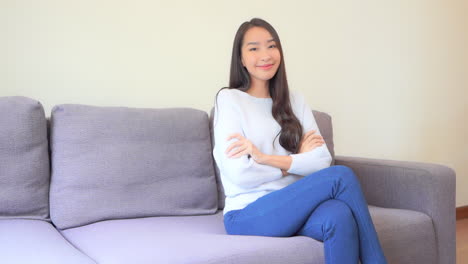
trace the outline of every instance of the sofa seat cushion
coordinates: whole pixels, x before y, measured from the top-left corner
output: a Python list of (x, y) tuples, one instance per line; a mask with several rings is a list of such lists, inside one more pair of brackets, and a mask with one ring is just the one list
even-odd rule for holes
[(387, 258), (388, 263), (411, 264), (428, 264), (437, 263), (437, 250), (434, 226), (430, 217), (423, 213), (414, 211), (397, 209), (392, 209), (370, 206), (370, 212), (380, 240), (384, 253)]
[[(104, 221), (76, 228), (69, 229), (62, 231), (63, 235), (78, 248), (101, 264), (158, 263), (231, 263), (241, 264), (272, 263), (324, 263), (323, 244), (311, 238), (300, 236), (285, 238), (262, 237), (256, 236), (227, 236), (224, 228), (222, 211), (214, 215), (196, 216), (158, 217)], [(385, 251), (393, 256), (389, 263), (423, 263), (418, 260), (427, 260), (434, 256), (435, 249), (434, 234), (431, 220), (427, 215), (413, 211), (370, 207), (373, 218)]]
[(50, 223), (39, 220), (13, 219), (0, 220), (0, 263), (17, 264), (36, 263), (59, 264), (95, 264), (93, 260), (78, 250), (65, 239)]

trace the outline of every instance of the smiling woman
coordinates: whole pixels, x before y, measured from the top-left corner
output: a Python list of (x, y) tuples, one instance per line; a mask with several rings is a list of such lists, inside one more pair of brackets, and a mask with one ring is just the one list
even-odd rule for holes
[(268, 97), (268, 94), (261, 94), (262, 92), (266, 92), (266, 89), (257, 89), (263, 85), (265, 85), (268, 80), (272, 79), (275, 74), (276, 73), (281, 62), (281, 55), (279, 50), (276, 45), (276, 41), (267, 30), (261, 27), (253, 27), (246, 32), (244, 36), (245, 45), (242, 45), (242, 65), (246, 68), (250, 75), (253, 89), (249, 89), (248, 93), (258, 97)]
[(296, 153), (298, 149), (303, 130), (296, 115), (292, 111), (285, 66), (281, 42), (279, 36), (274, 28), (270, 24), (263, 20), (259, 19), (252, 19), (251, 21), (243, 23), (239, 28), (235, 37), (232, 52), (229, 87), (243, 91), (258, 98), (271, 98), (272, 102), (271, 112), (273, 117), (281, 127), (281, 134), (278, 130), (279, 141), (284, 148), (291, 152)]
[(301, 94), (289, 92), (281, 43), (278, 35), (270, 24), (260, 19), (253, 19), (242, 24), (235, 35), (231, 62), (230, 87), (221, 89), (216, 96), (216, 104), (214, 116), (214, 145), (213, 154), (220, 171), (220, 175), (226, 196), (224, 212), (224, 223), (227, 233), (233, 235), (251, 235), (285, 237), (297, 235), (308, 236), (324, 242), (326, 263), (358, 263), (360, 258), (362, 263), (386, 263), (369, 211), (358, 181), (352, 170), (344, 166), (330, 166), (332, 158), (323, 139), (310, 109)]

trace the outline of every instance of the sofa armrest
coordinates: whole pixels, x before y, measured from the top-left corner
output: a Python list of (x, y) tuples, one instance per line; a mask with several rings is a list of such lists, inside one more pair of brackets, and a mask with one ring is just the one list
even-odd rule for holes
[(451, 168), (441, 165), (427, 163), (385, 160), (340, 156), (336, 156), (336, 165), (343, 165), (351, 168), (355, 173), (360, 181), (366, 199), (369, 204), (383, 207), (405, 209), (423, 212), (432, 218), (435, 231), (438, 248), (438, 263), (455, 264), (456, 249), (455, 244), (456, 239), (455, 232), (456, 228), (455, 187), (456, 180), (455, 173)]

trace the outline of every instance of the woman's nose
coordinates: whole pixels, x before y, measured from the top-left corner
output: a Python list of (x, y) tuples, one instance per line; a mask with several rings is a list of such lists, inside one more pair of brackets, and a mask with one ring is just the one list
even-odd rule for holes
[(270, 55), (269, 51), (263, 51), (261, 55), (261, 60), (263, 61), (267, 61), (271, 59), (271, 55)]

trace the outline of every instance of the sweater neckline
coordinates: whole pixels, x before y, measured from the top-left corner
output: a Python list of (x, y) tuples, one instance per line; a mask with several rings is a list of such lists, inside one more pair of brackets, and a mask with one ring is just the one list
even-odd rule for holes
[(262, 98), (253, 96), (239, 89), (234, 89), (236, 88), (230, 90), (235, 90), (239, 93), (243, 95), (245, 97), (250, 99), (254, 101), (263, 102), (272, 102), (272, 98)]

